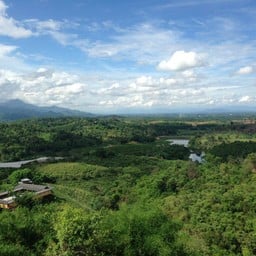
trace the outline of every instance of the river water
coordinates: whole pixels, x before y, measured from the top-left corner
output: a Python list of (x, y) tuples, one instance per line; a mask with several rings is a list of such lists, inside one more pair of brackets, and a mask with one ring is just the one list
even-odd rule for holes
[(190, 140), (184, 139), (169, 139), (166, 141), (169, 141), (171, 145), (183, 145), (184, 147), (188, 147), (189, 141)]
[[(166, 141), (170, 142), (171, 145), (183, 145), (184, 147), (188, 147), (189, 141), (190, 140), (184, 139), (169, 139)], [(193, 162), (197, 162), (202, 163), (204, 161), (203, 158), (205, 155), (205, 153), (203, 152), (199, 155), (193, 152), (191, 152), (189, 156), (189, 160), (190, 158)]]
[(52, 160), (61, 160), (64, 158), (60, 157), (41, 157), (39, 158), (28, 160), (12, 162), (4, 162), (0, 163), (0, 168), (19, 168), (23, 165), (34, 162), (46, 162)]

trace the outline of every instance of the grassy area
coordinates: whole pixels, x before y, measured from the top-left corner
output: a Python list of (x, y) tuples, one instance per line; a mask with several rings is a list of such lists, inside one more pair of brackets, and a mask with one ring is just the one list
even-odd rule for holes
[(92, 194), (86, 190), (84, 189), (78, 188), (75, 186), (71, 186), (71, 184), (52, 184), (53, 188), (53, 191), (56, 197), (70, 203), (74, 206), (83, 208), (85, 210), (91, 210), (90, 203), (89, 204), (91, 197), (92, 199)]
[(43, 165), (38, 168), (38, 171), (43, 174), (49, 177), (50, 178), (54, 178), (60, 180), (86, 180), (100, 176), (108, 169), (104, 167), (95, 165), (91, 165), (83, 163), (74, 162), (70, 162), (66, 163), (58, 163)]

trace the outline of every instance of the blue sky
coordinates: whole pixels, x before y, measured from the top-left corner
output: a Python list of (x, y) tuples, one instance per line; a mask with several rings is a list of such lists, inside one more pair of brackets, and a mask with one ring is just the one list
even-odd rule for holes
[(33, 104), (42, 105), (54, 105), (98, 113), (146, 112), (147, 113), (185, 111), (197, 108), (203, 109), (212, 108), (256, 106), (256, 0), (142, 0), (138, 1), (100, 0), (0, 0), (0, 101), (17, 98)]

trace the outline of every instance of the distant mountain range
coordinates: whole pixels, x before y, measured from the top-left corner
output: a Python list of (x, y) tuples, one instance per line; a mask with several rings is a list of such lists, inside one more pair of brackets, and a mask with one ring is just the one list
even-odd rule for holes
[[(54, 117), (65, 117), (69, 116), (84, 117), (93, 117), (97, 115), (91, 113), (68, 109), (54, 106), (46, 107), (42, 107), (26, 103), (18, 99), (15, 99), (0, 103), (0, 121), (11, 121), (15, 120), (35, 118)], [(178, 108), (167, 111), (163, 109), (142, 111), (141, 112), (137, 111), (132, 112), (129, 110), (124, 110), (117, 114), (123, 116), (130, 115), (141, 116), (139, 115), (145, 116), (158, 115), (156, 116), (189, 115), (201, 114), (203, 115), (230, 114), (235, 113), (239, 114), (244, 113), (256, 113), (255, 109), (256, 110), (255, 106), (221, 106), (223, 107), (209, 108), (204, 107), (200, 108), (189, 108), (191, 109)]]
[(34, 105), (26, 103), (18, 99), (13, 99), (15, 100), (11, 100), (1, 103), (0, 104), (0, 120), (5, 121), (9, 121), (23, 119), (35, 118), (50, 117), (59, 117), (72, 116), (87, 117), (94, 116), (93, 114), (85, 112), (58, 107), (54, 106), (48, 107), (41, 107)]

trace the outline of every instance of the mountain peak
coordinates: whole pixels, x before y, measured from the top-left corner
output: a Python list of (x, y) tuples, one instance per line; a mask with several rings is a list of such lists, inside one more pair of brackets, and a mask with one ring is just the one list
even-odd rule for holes
[(30, 105), (31, 107), (31, 104), (25, 102), (19, 99), (13, 99), (6, 101), (1, 104), (2, 105), (10, 106), (15, 107), (25, 106)]
[(10, 120), (27, 119), (32, 118), (53, 117), (78, 116), (82, 117), (93, 116), (92, 114), (75, 110), (67, 109), (54, 106), (50, 107), (41, 107), (31, 104), (25, 102), (19, 99), (12, 99), (5, 102), (1, 103), (0, 104), (0, 120), (4, 120), (6, 121)]

